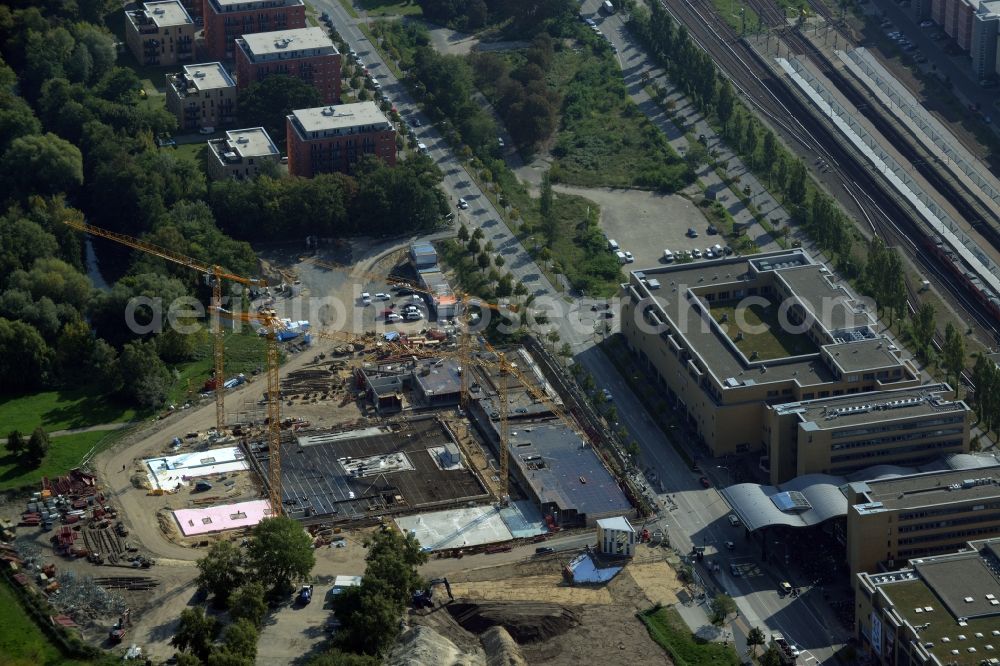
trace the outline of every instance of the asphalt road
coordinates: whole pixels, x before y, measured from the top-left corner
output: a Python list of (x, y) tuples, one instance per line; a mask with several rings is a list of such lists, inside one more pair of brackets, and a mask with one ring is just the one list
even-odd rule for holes
[[(682, 552), (690, 552), (692, 545), (709, 545), (708, 552), (717, 549), (728, 555), (708, 555), (706, 563), (729, 556), (724, 545), (736, 532), (725, 521), (730, 509), (714, 488), (705, 490), (669, 443), (608, 358), (594, 345), (598, 340), (587, 302), (578, 299), (572, 304), (561, 298), (456, 158), (429, 119), (422, 114), (404, 86), (396, 80), (362, 31), (337, 1), (317, 0), (318, 10), (329, 12), (340, 34), (378, 76), (384, 92), (407, 122), (418, 117), (422, 126), (415, 129), (417, 140), (427, 145), (431, 156), (445, 174), (443, 188), (454, 202), (461, 196), (471, 205), (457, 216), (471, 229), (480, 228), (506, 258), (506, 268), (536, 295), (536, 305), (559, 309), (549, 320), (574, 352), (574, 359), (592, 374), (598, 386), (608, 388), (615, 397), (619, 420), (640, 447), (639, 468), (655, 470), (665, 492), (657, 495), (666, 504), (656, 523), (664, 527), (672, 542)], [(737, 635), (754, 626), (782, 632), (794, 642), (810, 650), (821, 663), (833, 654), (829, 646), (843, 638), (831, 635), (823, 622), (804, 599), (778, 598), (775, 580), (766, 575), (755, 578), (730, 579), (727, 565), (720, 565), (719, 583), (736, 598), (742, 620), (736, 622)], [(627, 32), (621, 30), (621, 17), (613, 16), (600, 24), (619, 49), (618, 58), (634, 67), (641, 58), (644, 67), (651, 67), (643, 52), (627, 41)], [(580, 7), (585, 13), (596, 14), (598, 0), (588, 0)], [(733, 554), (749, 557), (749, 548), (741, 544)], [(668, 510), (670, 500), (677, 508)]]

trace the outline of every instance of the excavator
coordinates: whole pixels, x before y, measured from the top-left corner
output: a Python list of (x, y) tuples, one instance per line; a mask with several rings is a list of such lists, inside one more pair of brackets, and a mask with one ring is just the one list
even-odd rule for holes
[(414, 592), (412, 599), (412, 603), (415, 608), (433, 608), (433, 598), (432, 600), (433, 588), (437, 585), (444, 585), (450, 601), (455, 601), (453, 596), (450, 584), (447, 578), (441, 578), (429, 581), (427, 589)]

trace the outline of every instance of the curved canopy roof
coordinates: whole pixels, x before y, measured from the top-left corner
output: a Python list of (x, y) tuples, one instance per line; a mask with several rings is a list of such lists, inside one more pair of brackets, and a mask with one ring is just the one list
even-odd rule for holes
[(889, 465), (873, 466), (844, 477), (825, 474), (810, 474), (797, 477), (779, 486), (744, 483), (724, 488), (720, 492), (733, 511), (750, 531), (771, 526), (810, 527), (839, 516), (846, 516), (848, 507), (846, 495), (842, 487), (852, 482), (907, 476), (926, 472), (971, 469), (996, 465), (998, 460), (996, 456), (980, 454), (952, 454), (918, 468)]

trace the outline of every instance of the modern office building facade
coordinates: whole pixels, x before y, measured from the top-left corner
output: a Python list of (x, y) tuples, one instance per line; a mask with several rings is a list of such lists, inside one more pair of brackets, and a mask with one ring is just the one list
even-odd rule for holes
[(848, 501), (847, 529), (848, 557), (853, 574), (865, 571), (871, 572), (895, 568), (914, 558), (956, 551), (970, 540), (1000, 537), (1000, 465), (982, 468), (920, 474), (852, 483), (844, 488)]
[(878, 333), (872, 307), (857, 297), (825, 267), (812, 261), (805, 253), (795, 250), (669, 266), (631, 273), (622, 306), (621, 329), (629, 348), (656, 378), (655, 386), (715, 456), (770, 449), (768, 408), (773, 405), (919, 386), (919, 371), (891, 341)]
[(772, 484), (776, 485), (801, 475), (817, 473), (847, 476), (856, 471), (877, 465), (918, 466), (947, 454), (967, 452), (969, 445), (969, 410), (964, 402), (952, 400), (952, 388), (946, 384), (932, 384), (898, 390), (862, 393), (766, 406), (765, 434), (768, 438), (769, 465)]

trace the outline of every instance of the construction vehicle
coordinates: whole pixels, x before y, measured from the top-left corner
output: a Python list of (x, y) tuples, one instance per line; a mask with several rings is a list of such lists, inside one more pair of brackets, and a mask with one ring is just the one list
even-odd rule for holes
[(108, 637), (109, 641), (115, 644), (121, 643), (124, 639), (127, 633), (127, 629), (131, 623), (131, 610), (126, 608), (109, 632)]
[(454, 601), (454, 597), (451, 588), (450, 584), (447, 578), (442, 578), (429, 581), (427, 589), (414, 592), (412, 599), (412, 603), (415, 608), (433, 608), (433, 588), (438, 585), (444, 585), (450, 601)]
[[(212, 288), (212, 307), (219, 312), (222, 307), (222, 284), (224, 280), (248, 286), (265, 287), (267, 283), (264, 279), (239, 276), (227, 272), (220, 266), (211, 266), (195, 259), (132, 237), (100, 228), (72, 218), (66, 218), (63, 223), (77, 230), (112, 241), (202, 273)], [(214, 336), (214, 377), (213, 388), (216, 399), (216, 426), (220, 432), (225, 428), (224, 385), (224, 330), (216, 318), (213, 322)]]

